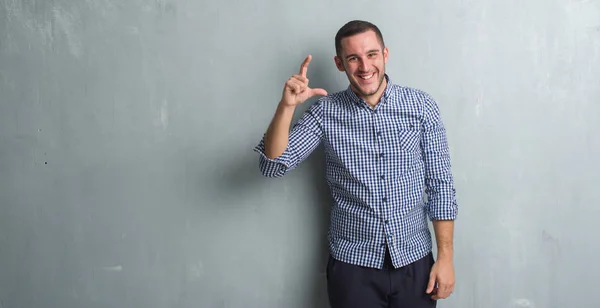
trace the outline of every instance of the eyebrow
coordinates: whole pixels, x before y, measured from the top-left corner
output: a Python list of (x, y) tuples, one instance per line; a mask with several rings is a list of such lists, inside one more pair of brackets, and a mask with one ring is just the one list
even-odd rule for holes
[[(366, 52), (369, 53), (377, 53), (381, 51), (377, 49), (373, 49)], [(347, 59), (351, 57), (358, 56), (358, 54), (349, 54), (351, 55), (347, 55), (346, 58)]]

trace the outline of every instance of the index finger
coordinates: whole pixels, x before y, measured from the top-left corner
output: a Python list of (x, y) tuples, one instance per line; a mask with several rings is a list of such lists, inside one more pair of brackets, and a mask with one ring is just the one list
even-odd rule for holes
[(311, 54), (310, 56), (309, 54), (305, 59), (301, 66), (300, 71), (300, 75), (304, 77), (306, 77), (307, 73), (308, 66), (312, 58)]

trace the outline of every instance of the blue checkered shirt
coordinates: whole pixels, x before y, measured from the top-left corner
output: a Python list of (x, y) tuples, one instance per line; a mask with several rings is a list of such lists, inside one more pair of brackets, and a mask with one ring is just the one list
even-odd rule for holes
[(326, 179), (332, 195), (331, 218), (328, 236), (330, 253), (337, 260), (365, 267), (382, 268), (387, 246), (395, 267), (401, 267), (422, 258), (432, 250), (432, 239), (427, 220), (454, 220), (458, 214), (445, 129), (435, 99), (421, 90), (393, 84), (387, 75), (388, 84), (379, 104), (371, 108), (348, 87), (348, 89), (322, 97), (310, 106), (293, 126), (289, 138), (288, 146), (284, 153), (275, 159), (270, 159), (264, 155), (264, 136), (254, 150), (261, 154), (259, 158), (260, 171), (267, 177), (281, 177), (300, 165), (320, 143), (324, 146), (326, 165)]

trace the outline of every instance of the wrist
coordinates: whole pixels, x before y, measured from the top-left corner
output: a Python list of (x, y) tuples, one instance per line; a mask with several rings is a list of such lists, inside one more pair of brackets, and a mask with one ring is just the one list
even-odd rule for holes
[(283, 99), (278, 103), (277, 109), (284, 110), (295, 110), (296, 106), (295, 104), (291, 103), (291, 104), (287, 102)]
[(450, 247), (438, 247), (438, 250), (437, 255), (438, 255), (437, 259), (440, 261), (445, 261), (452, 262), (453, 258), (453, 249)]
[(277, 117), (282, 117), (287, 119), (293, 117), (293, 115), (295, 111), (296, 106), (290, 105), (288, 105), (282, 101), (277, 105), (275, 112), (275, 113)]

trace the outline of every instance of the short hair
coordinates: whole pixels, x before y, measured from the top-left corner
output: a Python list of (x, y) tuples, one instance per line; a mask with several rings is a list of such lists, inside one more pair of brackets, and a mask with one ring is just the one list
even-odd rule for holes
[(345, 38), (371, 30), (375, 32), (382, 46), (382, 50), (385, 46), (383, 38), (380, 30), (377, 26), (370, 22), (361, 20), (353, 20), (348, 22), (339, 29), (335, 37), (335, 44), (336, 54), (339, 56), (341, 52), (341, 39)]

